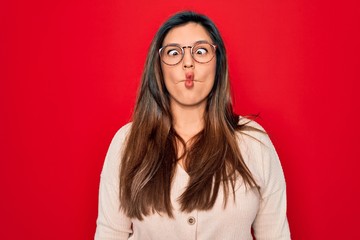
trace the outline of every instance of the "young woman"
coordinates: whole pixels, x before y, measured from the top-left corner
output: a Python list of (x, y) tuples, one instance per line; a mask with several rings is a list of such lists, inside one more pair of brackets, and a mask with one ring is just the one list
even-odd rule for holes
[(267, 135), (260, 126), (253, 121), (240, 117), (233, 112), (231, 101), (227, 59), (223, 40), (213, 22), (205, 16), (191, 12), (180, 12), (172, 17), (161, 26), (153, 40), (149, 51), (132, 121), (119, 130), (112, 141), (107, 154), (101, 175), (99, 198), (99, 210), (95, 240), (111, 239), (156, 240), (192, 239), (203, 240), (219, 239), (224, 240), (243, 240), (252, 239), (252, 229), (257, 240), (267, 239), (288, 240), (290, 236), (286, 213), (286, 193), (285, 182), (280, 162), (272, 144)]

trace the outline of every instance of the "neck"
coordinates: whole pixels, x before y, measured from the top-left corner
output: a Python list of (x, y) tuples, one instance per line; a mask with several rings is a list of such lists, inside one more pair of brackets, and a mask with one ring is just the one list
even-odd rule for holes
[(184, 106), (172, 104), (171, 109), (173, 117), (173, 124), (174, 128), (179, 135), (187, 142), (191, 138), (202, 130), (204, 126), (204, 116), (205, 108), (206, 104), (201, 104), (194, 106)]

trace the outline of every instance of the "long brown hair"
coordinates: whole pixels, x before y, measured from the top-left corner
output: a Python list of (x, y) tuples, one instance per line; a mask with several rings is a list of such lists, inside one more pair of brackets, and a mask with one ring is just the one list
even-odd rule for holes
[[(244, 162), (240, 152), (236, 138), (236, 132), (248, 128), (245, 124), (239, 125), (239, 116), (233, 112), (225, 46), (218, 30), (212, 21), (204, 15), (186, 11), (174, 15), (162, 25), (152, 41), (146, 61), (140, 89), (139, 90), (131, 127), (122, 156), (120, 168), (120, 196), (121, 207), (128, 216), (142, 220), (144, 216), (157, 212), (166, 213), (169, 217), (173, 217), (170, 195), (171, 186), (178, 158), (177, 142), (181, 143), (185, 150), (184, 166), (190, 178), (186, 189), (179, 199), (182, 211), (205, 210), (211, 209), (217, 198), (219, 188), (223, 185), (225, 202), (227, 200), (230, 184), (233, 192), (237, 174), (240, 174), (247, 187), (258, 187), (251, 173)], [(217, 45), (216, 54), (216, 71), (214, 85), (207, 99), (207, 104), (204, 116), (204, 129), (191, 139), (191, 146), (186, 146), (185, 142), (176, 132), (173, 127), (168, 94), (163, 79), (158, 51), (161, 47), (164, 39), (169, 30), (177, 26), (183, 25), (190, 22), (201, 24), (208, 32), (212, 39), (213, 43)]]

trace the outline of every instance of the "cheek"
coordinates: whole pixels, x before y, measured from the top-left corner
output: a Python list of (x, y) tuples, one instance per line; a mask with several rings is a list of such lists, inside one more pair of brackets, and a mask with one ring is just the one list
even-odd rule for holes
[(206, 69), (208, 74), (214, 77), (215, 77), (216, 69), (216, 58), (214, 58), (211, 62), (207, 63), (210, 65), (207, 65), (207, 69)]
[(171, 78), (171, 71), (168, 71), (166, 68), (162, 67), (162, 72), (164, 83), (167, 90), (169, 87), (169, 82)]
[(162, 67), (162, 72), (164, 80), (166, 86), (168, 86), (169, 83), (176, 82), (176, 73), (175, 69), (170, 69), (166, 66), (164, 67)]
[(208, 66), (200, 71), (198, 72), (201, 73), (201, 76), (198, 76), (210, 83), (213, 83), (215, 81), (216, 69), (216, 64), (212, 64)]

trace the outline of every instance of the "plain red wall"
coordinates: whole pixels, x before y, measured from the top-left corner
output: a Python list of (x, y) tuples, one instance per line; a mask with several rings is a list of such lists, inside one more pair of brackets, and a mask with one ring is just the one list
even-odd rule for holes
[(183, 9), (192, 9), (208, 15), (217, 23), (227, 46), (236, 109), (241, 115), (261, 113), (259, 121), (268, 131), (279, 153), (286, 177), (288, 190), (288, 215), (293, 239), (360, 239), (358, 186), (359, 150), (359, 41), (359, 4), (355, 1), (282, 1), (278, 0), (208, 1), (74, 1), (0, 1), (0, 177), (1, 187), (0, 210), (0, 239), (92, 239), (95, 229), (99, 176), (107, 148), (113, 135), (120, 126), (129, 121), (147, 50), (152, 38), (160, 24), (173, 13)]

